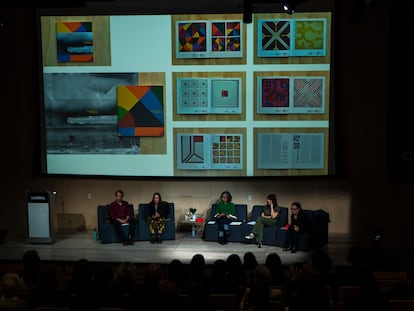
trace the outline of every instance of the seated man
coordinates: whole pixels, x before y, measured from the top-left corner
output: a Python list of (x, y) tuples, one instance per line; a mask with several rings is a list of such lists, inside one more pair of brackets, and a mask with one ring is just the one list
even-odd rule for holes
[[(135, 231), (136, 225), (135, 219), (130, 217), (130, 208), (128, 202), (123, 200), (124, 194), (122, 190), (117, 190), (115, 193), (116, 200), (110, 203), (110, 207), (109, 211), (111, 222), (118, 237), (120, 241), (122, 241), (123, 245), (133, 245), (133, 239)], [(124, 224), (129, 224), (128, 236), (124, 237), (121, 226)]]
[(291, 253), (297, 252), (300, 234), (309, 232), (312, 230), (312, 226), (311, 222), (309, 218), (304, 211), (303, 211), (299, 202), (293, 202), (291, 205), (291, 222), (288, 228), (285, 244), (283, 251), (291, 251)]

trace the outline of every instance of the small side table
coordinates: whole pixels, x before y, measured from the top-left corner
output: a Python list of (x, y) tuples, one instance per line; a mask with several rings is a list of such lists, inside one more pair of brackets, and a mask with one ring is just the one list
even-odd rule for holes
[(181, 225), (191, 225), (191, 235), (192, 237), (196, 237), (197, 236), (197, 232), (201, 229), (205, 222), (204, 220), (202, 221), (183, 220), (182, 220), (180, 222)]

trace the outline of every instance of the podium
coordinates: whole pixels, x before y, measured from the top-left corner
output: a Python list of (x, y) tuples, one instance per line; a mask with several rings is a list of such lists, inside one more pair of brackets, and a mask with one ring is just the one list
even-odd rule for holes
[(53, 243), (52, 225), (51, 218), (51, 193), (47, 191), (45, 192), (27, 192), (27, 206), (28, 228), (28, 239), (30, 243)]

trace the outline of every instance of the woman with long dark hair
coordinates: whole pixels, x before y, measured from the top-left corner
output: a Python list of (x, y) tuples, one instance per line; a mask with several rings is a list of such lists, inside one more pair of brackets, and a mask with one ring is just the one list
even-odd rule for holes
[(168, 202), (162, 200), (160, 192), (154, 192), (152, 199), (149, 203), (149, 211), (147, 220), (150, 233), (151, 236), (150, 239), (151, 244), (157, 243), (162, 244), (161, 235), (165, 227), (165, 223), (166, 219), (169, 214), (169, 206)]
[(255, 238), (258, 246), (260, 248), (262, 247), (263, 239), (263, 228), (266, 226), (278, 226), (280, 213), (280, 208), (278, 204), (277, 199), (275, 194), (268, 194), (266, 204), (261, 213), (258, 217), (254, 226), (251, 233), (244, 238), (251, 239)]

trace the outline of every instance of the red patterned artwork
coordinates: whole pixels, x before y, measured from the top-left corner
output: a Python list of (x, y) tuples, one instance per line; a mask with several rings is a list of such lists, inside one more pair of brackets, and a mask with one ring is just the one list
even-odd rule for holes
[(262, 107), (289, 107), (289, 102), (290, 98), (289, 93), (289, 87), (290, 83), (288, 78), (274, 78), (270, 79), (262, 79)]

